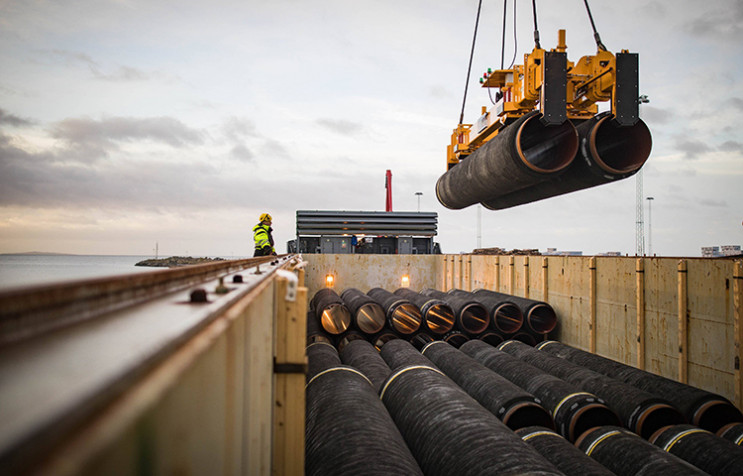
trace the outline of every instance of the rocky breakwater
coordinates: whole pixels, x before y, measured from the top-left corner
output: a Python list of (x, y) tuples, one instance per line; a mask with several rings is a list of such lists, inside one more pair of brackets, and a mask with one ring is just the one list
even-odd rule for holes
[(221, 258), (211, 258), (203, 257), (199, 258), (174, 256), (172, 257), (157, 259), (149, 259), (141, 261), (135, 264), (135, 266), (158, 267), (176, 267), (207, 263), (221, 261), (226, 261)]

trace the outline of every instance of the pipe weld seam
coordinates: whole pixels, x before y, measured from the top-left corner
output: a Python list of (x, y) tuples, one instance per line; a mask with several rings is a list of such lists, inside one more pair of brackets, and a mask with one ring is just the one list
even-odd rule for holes
[(609, 437), (621, 434), (622, 432), (618, 430), (611, 430), (595, 440), (586, 450), (586, 455), (590, 456), (597, 446)]
[(522, 436), (522, 441), (527, 441), (532, 438), (539, 436), (555, 436), (559, 438), (563, 438), (561, 436), (554, 432), (545, 430), (538, 430), (540, 431), (535, 431), (526, 435)]
[(585, 395), (596, 398), (598, 401), (598, 397), (590, 393), (586, 392), (575, 392), (564, 397), (555, 407), (553, 411), (553, 418), (556, 418), (557, 415), (562, 406), (571, 398), (575, 396)]
[(309, 385), (319, 377), (328, 373), (335, 371), (346, 371), (354, 373), (359, 375), (365, 379), (369, 384), (373, 386), (372, 382), (361, 372), (355, 369), (348, 367), (332, 367), (334, 368), (327, 369), (319, 373), (312, 377), (309, 382), (305, 385), (305, 389), (307, 389)]
[(431, 345), (439, 343), (446, 343), (443, 341), (439, 340), (435, 340), (428, 343), (422, 348), (421, 353), (423, 355), (425, 355), (425, 352)]
[(408, 371), (418, 369), (426, 369), (431, 370), (443, 376), (445, 376), (441, 371), (437, 369), (430, 366), (424, 365), (412, 365), (399, 370), (389, 377), (382, 389), (380, 393), (380, 400), (382, 400), (385, 393), (390, 384), (399, 376)]
[(697, 428), (692, 429), (688, 429), (680, 433), (664, 445), (663, 450), (669, 452), (675, 444), (686, 436), (690, 434), (699, 433), (709, 433), (708, 431)]

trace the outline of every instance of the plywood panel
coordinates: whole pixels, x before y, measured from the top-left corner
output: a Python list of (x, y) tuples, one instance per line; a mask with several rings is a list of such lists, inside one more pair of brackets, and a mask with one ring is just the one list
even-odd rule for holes
[(635, 318), (636, 314), (635, 264), (634, 260), (619, 258), (597, 257), (596, 262), (596, 301), (596, 353), (633, 366), (636, 361), (635, 346), (636, 341)]
[(555, 337), (571, 345), (588, 350), (590, 341), (589, 321), (590, 315), (590, 303), (589, 294), (590, 288), (589, 257), (549, 257), (548, 279), (549, 283), (549, 302), (557, 312), (559, 325)]
[(677, 324), (678, 288), (678, 260), (671, 259), (646, 258), (645, 263), (645, 277), (646, 323), (645, 330), (646, 370), (675, 380), (678, 376), (678, 328)]

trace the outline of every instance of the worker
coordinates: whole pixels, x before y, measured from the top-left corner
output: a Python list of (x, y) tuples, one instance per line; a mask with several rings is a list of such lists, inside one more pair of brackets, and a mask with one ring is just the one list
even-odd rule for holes
[(253, 227), (255, 247), (254, 256), (256, 257), (261, 256), (276, 255), (276, 252), (273, 246), (274, 242), (272, 235), (272, 219), (271, 215), (267, 213), (262, 213), (259, 218), (259, 223)]

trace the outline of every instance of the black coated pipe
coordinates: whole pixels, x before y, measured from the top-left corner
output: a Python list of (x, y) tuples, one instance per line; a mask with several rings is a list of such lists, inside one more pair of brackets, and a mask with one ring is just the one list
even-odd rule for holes
[(369, 338), (369, 342), (379, 351), (384, 344), (390, 340), (399, 339), (400, 335), (393, 331), (387, 328), (385, 328), (380, 332), (374, 335)]
[(347, 288), (342, 292), (340, 296), (352, 314), (354, 323), (357, 329), (366, 334), (374, 334), (381, 331), (384, 327), (386, 321), (384, 309), (370, 297), (358, 289), (352, 288)]
[(340, 358), (343, 364), (353, 367), (361, 371), (372, 383), (377, 393), (391, 372), (391, 370), (379, 354), (379, 352), (369, 341), (355, 340), (346, 345), (340, 352)]
[(498, 348), (515, 356), (528, 363), (568, 382), (603, 399), (609, 407), (617, 413), (626, 427), (641, 436), (647, 439), (659, 429), (671, 425), (675, 425), (684, 422), (684, 416), (666, 400), (648, 392), (643, 391), (623, 382), (539, 350), (517, 341), (510, 340), (503, 343)]
[(730, 402), (724, 397), (629, 366), (610, 359), (586, 352), (555, 341), (547, 341), (538, 345), (539, 349), (546, 351), (558, 357), (566, 359), (585, 367), (625, 382), (643, 390), (657, 395), (670, 401), (672, 405), (681, 411), (689, 423), (710, 431), (715, 432), (725, 425), (735, 422), (743, 422), (743, 414)]
[(336, 349), (333, 345), (322, 342), (318, 342), (307, 346), (306, 351), (308, 362), (308, 368), (306, 376), (307, 383), (314, 377), (326, 369), (343, 365)]
[(613, 476), (614, 473), (578, 449), (564, 438), (548, 428), (537, 426), (531, 426), (518, 429), (514, 432), (534, 448), (561, 471), (567, 475), (574, 476)]
[(324, 330), (330, 334), (335, 335), (341, 334), (347, 330), (351, 323), (351, 316), (350, 312), (338, 294), (333, 290), (329, 288), (323, 288), (316, 292), (310, 303), (311, 308), (315, 310), (315, 315)]
[(380, 354), (389, 367), (394, 370), (407, 365), (421, 365), (436, 368), (435, 364), (431, 360), (424, 356), (410, 343), (401, 339), (387, 342), (381, 349)]
[(488, 328), (490, 321), (490, 315), (485, 307), (472, 297), (461, 296), (453, 294), (444, 293), (434, 289), (428, 288), (421, 291), (421, 294), (447, 302), (451, 307), (454, 312), (456, 319), (456, 325), (459, 330), (471, 334), (478, 334), (483, 332)]
[(553, 428), (554, 426), (550, 413), (541, 406), (539, 399), (481, 364), (449, 344), (442, 341), (434, 341), (423, 347), (422, 354), (429, 359), (452, 380), (511, 429), (517, 429), (527, 426), (538, 425)]
[(574, 441), (585, 431), (596, 426), (607, 425), (620, 425), (621, 423), (617, 415), (598, 397), (539, 369), (507, 353), (499, 350), (479, 340), (471, 340), (460, 347), (461, 351), (540, 399), (544, 407), (551, 411), (557, 431), (570, 441)]
[(494, 347), (496, 347), (502, 343), (505, 339), (501, 334), (491, 331), (487, 331), (476, 337), (480, 340)]
[(411, 335), (419, 329), (422, 323), (423, 318), (418, 307), (409, 301), (382, 288), (373, 288), (366, 293), (385, 309), (389, 327), (395, 331), (403, 335)]
[(306, 320), (307, 324), (307, 333), (306, 346), (316, 342), (323, 342), (333, 345), (333, 340), (330, 335), (325, 332), (321, 327), (318, 319), (317, 319), (314, 311), (308, 311)]
[(702, 476), (707, 474), (688, 463), (664, 451), (626, 429), (615, 426), (604, 426), (599, 428), (595, 428), (584, 433), (575, 444), (582, 451), (619, 476), (651, 475), (656, 476)]
[[(532, 448), (525, 444), (506, 426), (432, 365), (420, 365), (415, 357), (401, 366), (411, 351), (417, 353), (409, 343), (407, 351), (401, 346), (396, 349), (405, 354), (401, 356), (387, 348), (399, 341), (391, 341), (382, 348), (382, 355), (393, 370), (380, 392), (380, 396), (426, 476), (464, 476), (497, 475), (555, 475), (562, 474)], [(423, 360), (429, 360), (419, 354)]]
[(346, 366), (339, 366), (322, 368), (317, 362), (313, 362), (315, 354), (308, 354), (309, 366), (320, 370), (306, 385), (305, 474), (309, 476), (318, 476), (358, 474), (404, 474), (419, 475), (423, 474), (396, 426), (368, 379), (357, 370)]
[(442, 337), (442, 341), (446, 342), (453, 346), (453, 347), (458, 348), (465, 343), (470, 340), (467, 335), (459, 331), (454, 330), (448, 333)]
[(429, 343), (435, 341), (434, 337), (426, 332), (422, 331), (417, 333), (409, 339), (409, 342), (419, 351)]
[(681, 424), (660, 429), (650, 438), (650, 442), (664, 450), (684, 460), (712, 476), (727, 476), (735, 474), (743, 474), (743, 448), (710, 432), (688, 424)]
[(350, 342), (357, 340), (366, 340), (366, 336), (362, 333), (353, 329), (349, 329), (337, 338), (337, 348), (340, 353)]
[(495, 210), (503, 209), (613, 182), (632, 176), (640, 169), (648, 158), (652, 147), (652, 137), (646, 124), (641, 120), (631, 126), (620, 126), (613, 120), (610, 112), (605, 112), (575, 126), (579, 136), (580, 146), (576, 156), (565, 172), (556, 177), (527, 188), (481, 203), (487, 208)]
[(483, 289), (477, 289), (472, 294), (477, 297), (499, 299), (516, 304), (522, 311), (525, 321), (530, 329), (538, 334), (546, 334), (554, 330), (557, 323), (557, 317), (553, 308), (546, 302), (515, 296)]
[(717, 435), (740, 446), (743, 445), (743, 423), (738, 422), (726, 425), (717, 431)]
[(578, 136), (574, 126), (568, 120), (558, 126), (546, 126), (540, 121), (541, 115), (536, 111), (525, 115), (505, 127), (493, 138), (455, 166), (450, 169), (439, 178), (436, 185), (436, 194), (440, 203), (449, 209), (461, 209), (479, 202), (485, 202), (518, 190), (540, 183), (567, 168), (573, 160), (578, 148)]
[(399, 288), (394, 293), (410, 301), (418, 307), (423, 315), (425, 327), (431, 332), (438, 335), (442, 335), (452, 330), (455, 320), (454, 313), (452, 309), (445, 301), (429, 297), (406, 288)]
[(532, 346), (536, 345), (537, 343), (535, 336), (528, 332), (523, 332), (523, 331), (506, 337), (506, 340), (515, 340), (523, 343), (527, 345)]
[(503, 334), (510, 334), (515, 333), (521, 329), (524, 321), (524, 316), (522, 311), (516, 304), (511, 301), (491, 296), (482, 295), (477, 296), (472, 293), (458, 289), (452, 289), (447, 293), (473, 298), (485, 306), (489, 312), (491, 317), (490, 322), (492, 329)]

